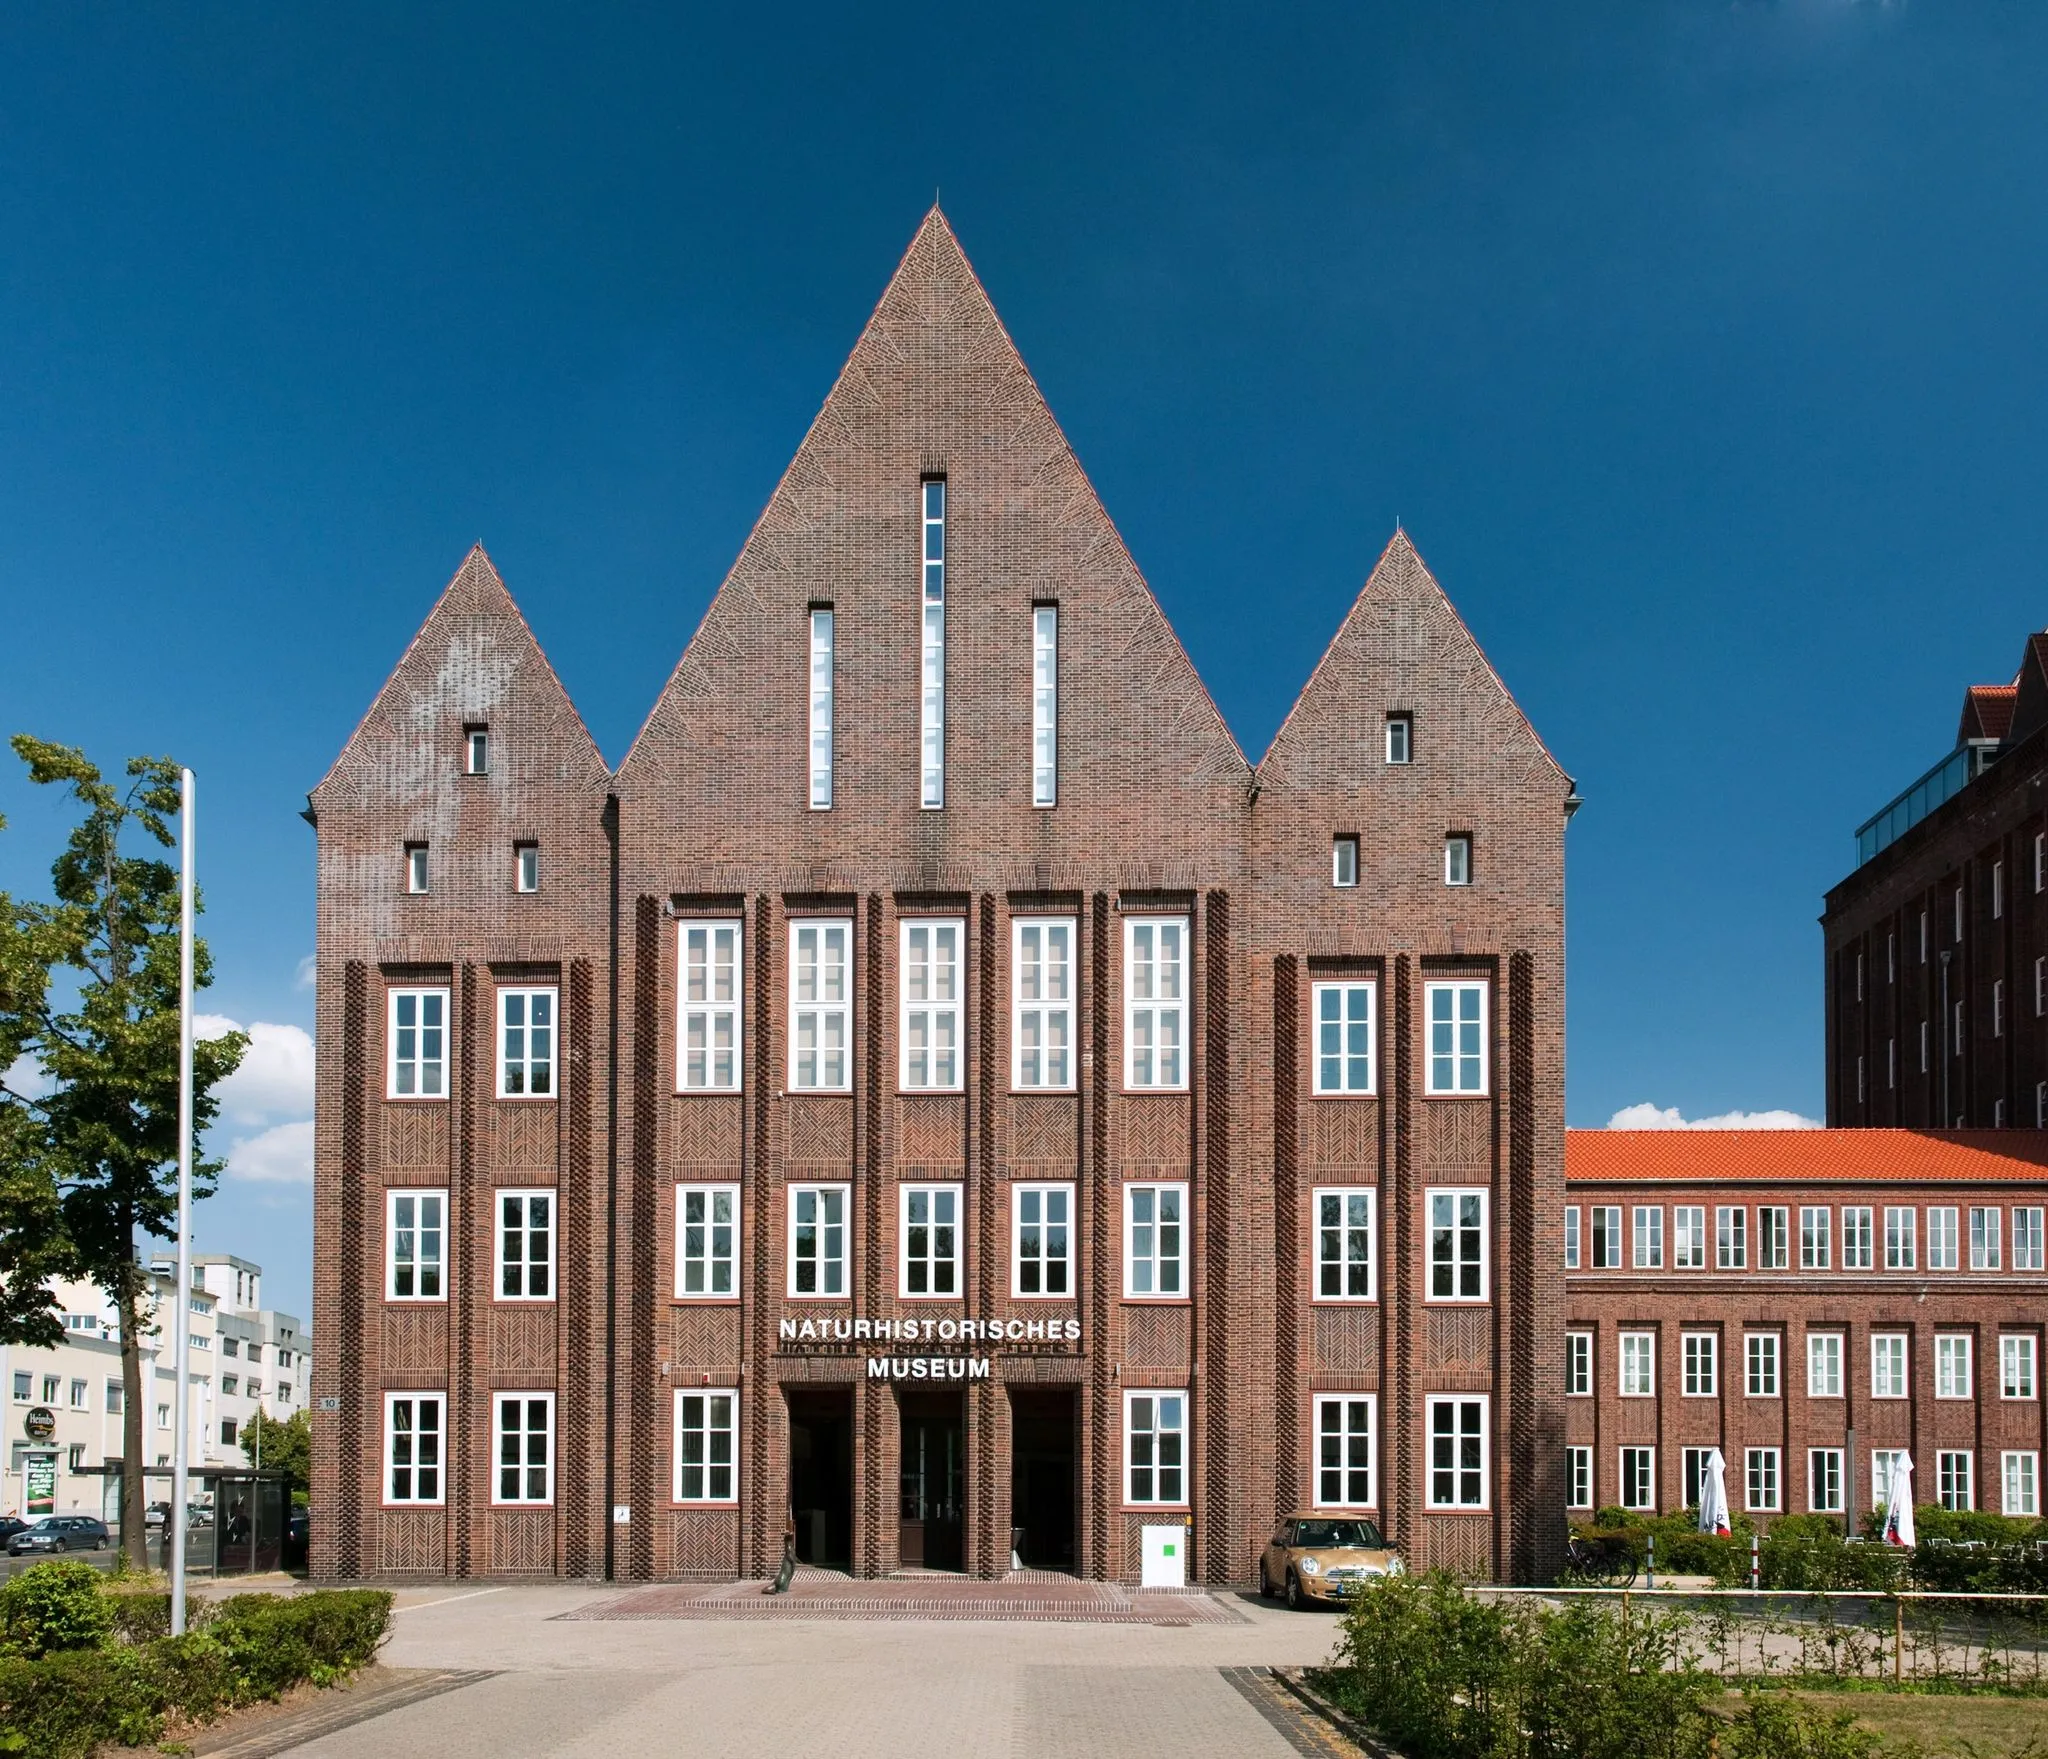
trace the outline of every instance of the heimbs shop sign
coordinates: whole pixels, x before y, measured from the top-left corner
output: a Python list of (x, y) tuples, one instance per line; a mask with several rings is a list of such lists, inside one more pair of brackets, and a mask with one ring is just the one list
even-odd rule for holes
[(991, 1372), (991, 1356), (967, 1351), (934, 1355), (898, 1353), (891, 1346), (906, 1344), (1005, 1344), (1023, 1347), (1078, 1344), (1081, 1333), (1078, 1319), (1050, 1319), (786, 1318), (779, 1321), (779, 1341), (785, 1350), (866, 1354), (869, 1380), (988, 1380)]

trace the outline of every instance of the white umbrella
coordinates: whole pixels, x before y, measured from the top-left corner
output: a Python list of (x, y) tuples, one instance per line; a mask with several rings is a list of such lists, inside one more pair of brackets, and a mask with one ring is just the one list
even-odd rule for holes
[(1884, 1543), (1905, 1548), (1913, 1548), (1916, 1543), (1912, 1496), (1913, 1464), (1909, 1453), (1900, 1450), (1892, 1456), (1887, 1506), (1882, 1534)]
[(1725, 1483), (1725, 1462), (1720, 1449), (1709, 1449), (1702, 1471), (1697, 1530), (1727, 1536), (1732, 1532)]

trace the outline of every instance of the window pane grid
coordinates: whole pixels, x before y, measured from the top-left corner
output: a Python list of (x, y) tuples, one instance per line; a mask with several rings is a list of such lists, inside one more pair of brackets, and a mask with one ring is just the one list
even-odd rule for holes
[(920, 696), (921, 807), (935, 809), (944, 805), (945, 707), (945, 624), (946, 484), (934, 479), (923, 484)]
[(1126, 1250), (1125, 1295), (1136, 1297), (1179, 1298), (1185, 1294), (1185, 1223), (1186, 1185), (1176, 1184), (1126, 1185), (1125, 1190)]
[(958, 1244), (961, 1186), (947, 1185), (902, 1187), (902, 1292), (905, 1296), (950, 1297), (958, 1295)]
[(846, 1268), (848, 1187), (842, 1186), (794, 1186), (790, 1188), (790, 1294), (840, 1298), (847, 1293)]
[(1013, 1186), (1013, 1294), (1024, 1297), (1066, 1297), (1072, 1294), (1072, 1234), (1073, 1186), (1064, 1184)]
[(737, 1295), (737, 1268), (739, 1187), (727, 1185), (677, 1187), (677, 1295), (684, 1298), (731, 1298)]
[(1316, 1299), (1368, 1301), (1376, 1297), (1373, 1241), (1375, 1193), (1369, 1188), (1314, 1191), (1316, 1255)]
[(443, 1499), (442, 1472), (443, 1396), (437, 1393), (398, 1393), (386, 1395), (386, 1447), (385, 1500), (391, 1503), (440, 1504)]
[(1374, 1401), (1370, 1396), (1318, 1396), (1315, 1400), (1316, 1459), (1315, 1502), (1318, 1507), (1375, 1508), (1376, 1494), (1373, 1478), (1375, 1434)]
[(402, 1301), (437, 1301), (445, 1298), (446, 1241), (445, 1237), (446, 1195), (444, 1191), (391, 1191), (387, 1197), (387, 1298)]
[(1431, 1300), (1484, 1301), (1487, 1291), (1486, 1193), (1482, 1190), (1431, 1190), (1427, 1195), (1429, 1223), (1430, 1295)]
[(1485, 1021), (1486, 983), (1474, 982), (1437, 982), (1425, 984), (1428, 1031), (1426, 1092), (1432, 1095), (1481, 1095), (1485, 1093), (1486, 1025)]
[(1033, 715), (1032, 769), (1034, 806), (1049, 807), (1056, 803), (1057, 787), (1058, 615), (1057, 606), (1037, 606), (1033, 614), (1032, 697)]
[(851, 924), (844, 920), (802, 921), (791, 925), (791, 978), (790, 1086), (799, 1091), (850, 1091), (850, 974)]
[(1070, 1090), (1074, 1084), (1071, 1059), (1074, 925), (1071, 919), (1020, 919), (1013, 925), (1013, 988), (1014, 994), (1013, 1085), (1020, 1089)]
[(510, 1300), (553, 1300), (553, 1193), (542, 1191), (527, 1192), (500, 1192), (498, 1198), (498, 1296)]
[(1315, 1018), (1315, 1060), (1313, 1090), (1316, 1094), (1368, 1096), (1375, 1092), (1375, 984), (1365, 982), (1314, 984), (1312, 1002)]
[(552, 987), (499, 990), (499, 1097), (552, 1097), (555, 1091), (554, 1073), (556, 1058), (556, 990)]
[(690, 1091), (737, 1091), (741, 1083), (742, 936), (739, 922), (680, 924), (680, 1088)]
[(1186, 1394), (1177, 1392), (1127, 1392), (1125, 1406), (1126, 1466), (1126, 1501), (1135, 1505), (1178, 1505), (1186, 1502), (1185, 1472)]
[(436, 989), (393, 990), (390, 995), (390, 1049), (387, 1094), (392, 1097), (446, 1098), (446, 1037), (448, 990)]
[(679, 1502), (737, 1502), (737, 1392), (731, 1389), (678, 1390), (675, 1402), (675, 1499)]
[(901, 924), (901, 1086), (906, 1090), (956, 1090), (962, 1085), (959, 1052), (960, 950), (964, 925), (956, 920), (911, 920)]
[(1184, 1058), (1187, 919), (1183, 918), (1132, 919), (1126, 922), (1125, 1045), (1126, 1086), (1133, 1089), (1179, 1089), (1187, 1086)]
[(552, 1501), (552, 1394), (500, 1393), (496, 1398), (497, 1465), (493, 1499), (499, 1503), (547, 1503)]

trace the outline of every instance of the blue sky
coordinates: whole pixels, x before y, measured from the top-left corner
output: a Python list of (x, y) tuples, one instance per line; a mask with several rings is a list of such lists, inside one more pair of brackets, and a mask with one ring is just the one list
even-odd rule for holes
[[(1259, 754), (1399, 518), (1588, 800), (1570, 833), (1569, 1118), (1596, 1125), (1624, 1106), (1820, 1109), (1820, 894), (1848, 868), (1853, 827), (1945, 749), (1965, 682), (2006, 678), (2041, 610), (2048, 355), (2048, 13), (2022, 5), (1626, 2), (1551, 6), (679, 8), (12, 8), (0, 35), (0, 723), (121, 757), (169, 752), (201, 772), (214, 1012), (244, 1022), (311, 1025), (312, 835), (296, 813), (472, 540), (484, 539), (608, 756), (616, 762), (787, 461), (934, 189), (1126, 538), (1247, 751)], [(202, 1215), (201, 1246), (263, 1259), (273, 1300), (308, 1306), (310, 1190), (292, 1177), (306, 1059), (280, 1030), (222, 1132), (245, 1170)], [(0, 887), (38, 886), (60, 821), (0, 765)]]

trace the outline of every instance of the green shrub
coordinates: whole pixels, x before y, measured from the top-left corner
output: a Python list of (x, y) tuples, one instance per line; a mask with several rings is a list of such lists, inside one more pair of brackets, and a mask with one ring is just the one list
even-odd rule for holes
[(290, 1598), (256, 1593), (235, 1596), (219, 1604), (207, 1632), (226, 1651), (236, 1676), (241, 1699), (272, 1698), (303, 1680), (325, 1685), (370, 1661), (388, 1625), (392, 1596), (383, 1590), (323, 1590)]
[(0, 1730), (19, 1759), (81, 1759), (107, 1740), (137, 1745), (154, 1739), (162, 1727), (160, 1688), (139, 1650), (59, 1650), (40, 1660), (0, 1660)]
[[(129, 1588), (109, 1584), (104, 1596), (112, 1614), (114, 1635), (134, 1645), (170, 1636), (170, 1598), (169, 1593), (148, 1588)], [(186, 1620), (188, 1631), (197, 1631), (211, 1614), (211, 1604), (197, 1596), (187, 1595)]]
[(1720, 1749), (1731, 1759), (1871, 1759), (1882, 1747), (1880, 1736), (1859, 1726), (1852, 1711), (1828, 1710), (1777, 1694), (1748, 1691)]
[(164, 1711), (174, 1711), (191, 1722), (203, 1722), (221, 1713), (236, 1701), (238, 1684), (228, 1652), (219, 1642), (202, 1632), (152, 1642), (145, 1652), (145, 1661)]
[(114, 1626), (114, 1615), (101, 1591), (99, 1571), (83, 1560), (52, 1560), (35, 1564), (0, 1587), (0, 1653), (35, 1660), (54, 1652), (95, 1648), (105, 1641)]

